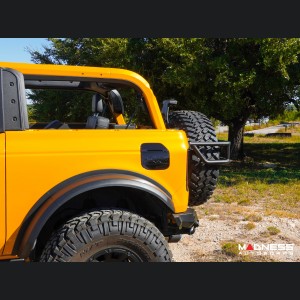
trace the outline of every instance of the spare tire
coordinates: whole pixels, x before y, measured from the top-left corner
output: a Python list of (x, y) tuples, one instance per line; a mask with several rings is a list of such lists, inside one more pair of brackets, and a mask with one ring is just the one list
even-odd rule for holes
[[(189, 206), (196, 206), (205, 203), (210, 197), (216, 187), (217, 181), (219, 174), (219, 168), (215, 166), (204, 164), (199, 157), (192, 153), (189, 164)], [(185, 131), (190, 142), (218, 142), (212, 122), (203, 114), (199, 112), (181, 110), (183, 111), (174, 111), (169, 113), (169, 128), (177, 128)], [(210, 160), (215, 160), (219, 158), (219, 147), (205, 146), (198, 146), (199, 150)]]

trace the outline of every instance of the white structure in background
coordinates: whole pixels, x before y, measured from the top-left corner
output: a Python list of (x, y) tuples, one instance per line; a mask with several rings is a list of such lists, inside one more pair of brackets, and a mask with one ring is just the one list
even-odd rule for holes
[(247, 120), (246, 125), (256, 125), (267, 124), (269, 121), (269, 117), (267, 116), (268, 117), (263, 117), (259, 119), (256, 120), (252, 119)]

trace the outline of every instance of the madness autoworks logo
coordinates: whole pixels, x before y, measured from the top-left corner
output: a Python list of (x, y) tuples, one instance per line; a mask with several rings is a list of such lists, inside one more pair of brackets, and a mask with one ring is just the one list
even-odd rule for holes
[(289, 255), (293, 256), (293, 252), (294, 244), (238, 244), (238, 248), (240, 256), (241, 255)]

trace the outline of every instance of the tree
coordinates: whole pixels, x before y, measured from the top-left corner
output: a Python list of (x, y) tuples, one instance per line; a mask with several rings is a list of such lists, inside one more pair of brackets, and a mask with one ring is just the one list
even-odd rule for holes
[(84, 122), (87, 120), (87, 116), (91, 114), (90, 107), (86, 105), (87, 101), (91, 102), (92, 96), (92, 92), (88, 91), (81, 91), (73, 92), (75, 91), (57, 90), (36, 90), (29, 92), (28, 96), (31, 100), (32, 104), (30, 110), (30, 116), (32, 120), (36, 120), (39, 122), (48, 122), (55, 119), (62, 120), (69, 122)]
[(50, 46), (45, 46), (42, 52), (32, 50), (28, 50), (31, 55), (32, 61), (36, 63), (66, 64), (73, 65), (98, 66), (107, 67), (115, 67), (124, 68), (128, 63), (128, 58), (126, 55), (126, 51), (128, 39), (124, 38), (49, 38)]
[[(244, 157), (243, 146), (243, 134), (245, 124), (250, 115), (260, 116), (274, 116), (282, 112), (288, 104), (292, 102), (297, 106), (299, 102), (299, 68), (298, 57), (300, 53), (300, 39), (281, 39), (277, 38), (259, 39), (232, 38), (228, 39), (197, 39), (193, 41), (194, 48), (189, 47), (188, 63), (172, 63), (167, 70), (165, 81), (169, 77), (169, 82), (182, 88), (187, 107), (199, 110), (229, 125), (229, 139), (231, 143), (231, 159), (240, 159)], [(184, 44), (179, 51), (185, 53)]]
[[(126, 68), (126, 50), (127, 39), (115, 38), (68, 38), (64, 39), (52, 38), (49, 46), (44, 47), (43, 52), (29, 50), (33, 62), (37, 63), (52, 64), (84, 65), (89, 66), (116, 67)], [(84, 122), (90, 113), (90, 106), (86, 105), (86, 100), (92, 97), (87, 91), (78, 92), (66, 91), (42, 90), (35, 90), (30, 92), (29, 96), (32, 102), (32, 118), (43, 122), (56, 119), (72, 122)]]
[(170, 98), (179, 100), (179, 108), (196, 110), (221, 121), (229, 126), (229, 139), (231, 143), (231, 159), (239, 159), (244, 157), (243, 144), (243, 134), (245, 124), (250, 115), (261, 116), (274, 116), (282, 112), (288, 103), (293, 102), (295, 106), (299, 108), (299, 80), (300, 70), (298, 59), (300, 52), (300, 38), (269, 38), (265, 39), (231, 38), (216, 39), (210, 38), (139, 38), (119, 39), (91, 38), (69, 39), (51, 39), (53, 45), (44, 49), (43, 53), (31, 52), (33, 61), (39, 63), (50, 63), (84, 65), (127, 68), (139, 73), (149, 81), (159, 101)]

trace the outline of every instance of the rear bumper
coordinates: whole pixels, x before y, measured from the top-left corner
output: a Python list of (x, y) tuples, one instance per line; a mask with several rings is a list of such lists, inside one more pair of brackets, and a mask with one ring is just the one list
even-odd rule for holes
[(175, 232), (172, 234), (192, 234), (196, 231), (195, 230), (199, 225), (199, 221), (195, 210), (191, 208), (189, 208), (184, 212), (182, 213), (172, 214), (172, 217), (174, 225), (176, 224), (175, 228), (172, 226), (173, 231), (176, 228)]
[[(222, 165), (230, 163), (230, 142), (189, 142), (191, 149), (195, 155), (199, 157), (199, 158), (204, 164), (211, 165)], [(214, 152), (219, 154), (219, 158), (214, 157), (213, 159), (209, 159), (206, 155), (205, 152), (209, 149), (210, 152), (212, 148)], [(224, 152), (226, 153), (222, 153), (221, 148), (226, 151)]]

